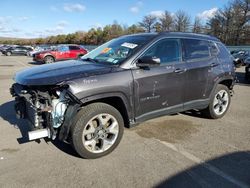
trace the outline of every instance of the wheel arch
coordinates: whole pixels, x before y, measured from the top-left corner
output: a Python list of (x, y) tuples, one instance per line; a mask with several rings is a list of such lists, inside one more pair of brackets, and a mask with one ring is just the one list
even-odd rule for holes
[(211, 93), (210, 94), (210, 99), (213, 94), (216, 88), (219, 84), (224, 85), (231, 91), (232, 89), (233, 91), (234, 82), (235, 84), (235, 78), (234, 80), (233, 76), (225, 76), (227, 77), (222, 77), (218, 79), (215, 83)]
[(131, 105), (129, 105), (129, 103), (126, 97), (121, 93), (106, 93), (104, 94), (100, 94), (88, 97), (81, 99), (82, 105), (83, 106), (85, 106), (89, 104), (99, 102), (111, 105), (112, 106), (118, 110), (121, 114), (124, 120), (124, 123), (125, 127), (129, 127), (130, 123), (130, 120), (133, 119)]
[(233, 87), (233, 80), (231, 79), (223, 79), (225, 80), (221, 80), (218, 84), (224, 85), (228, 87), (228, 88), (230, 91)]
[(46, 54), (43, 56), (43, 60), (44, 59), (49, 56), (50, 56), (55, 60), (56, 60), (55, 56), (51, 54)]

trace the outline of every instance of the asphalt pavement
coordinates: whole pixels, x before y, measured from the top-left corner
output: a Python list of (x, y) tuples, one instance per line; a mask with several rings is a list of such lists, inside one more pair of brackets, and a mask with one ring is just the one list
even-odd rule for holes
[(237, 69), (237, 74), (239, 81), (234, 88), (235, 93), (232, 98), (230, 110), (222, 119), (214, 120), (206, 119), (197, 112), (192, 111), (159, 118), (151, 120), (130, 129), (125, 129), (123, 138), (117, 149), (107, 156), (99, 159), (89, 160), (80, 158), (69, 145), (58, 141), (51, 141), (29, 142), (27, 138), (28, 125), (25, 121), (16, 119), (13, 107), (14, 102), (9, 93), (9, 88), (13, 82), (12, 78), (17, 71), (27, 68), (40, 65), (33, 62), (30, 57), (6, 56), (0, 56), (0, 187), (54, 187), (127, 187), (183, 187), (187, 188), (204, 187), (224, 187), (229, 188), (244, 187), (250, 187), (250, 83), (244, 80), (244, 67)]

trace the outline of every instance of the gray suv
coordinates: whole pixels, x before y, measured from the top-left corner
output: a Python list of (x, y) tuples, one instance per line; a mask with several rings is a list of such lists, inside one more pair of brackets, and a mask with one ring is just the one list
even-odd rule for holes
[(18, 117), (27, 119), (31, 124), (33, 130), (28, 133), (30, 141), (46, 137), (70, 142), (78, 154), (84, 158), (96, 158), (106, 155), (115, 149), (122, 138), (124, 126), (130, 127), (147, 120), (164, 115), (195, 109), (201, 111), (209, 117), (215, 119), (220, 118), (225, 115), (229, 107), (235, 79), (235, 74), (233, 60), (224, 45), (217, 39), (211, 36), (197, 34), (168, 32), (164, 33), (137, 34), (119, 37), (104, 44), (84, 56), (79, 60), (67, 61), (55, 64), (43, 65), (18, 72), (15, 76), (15, 82), (9, 91), (15, 98), (15, 109)]

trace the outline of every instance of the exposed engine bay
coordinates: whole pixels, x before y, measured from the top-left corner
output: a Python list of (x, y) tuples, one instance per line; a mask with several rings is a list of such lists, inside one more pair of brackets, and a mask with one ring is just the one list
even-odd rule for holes
[[(47, 137), (53, 140), (61, 134), (60, 139), (63, 140), (67, 137), (69, 130), (67, 130), (67, 126), (70, 122), (70, 118), (66, 120), (66, 112), (69, 107), (68, 113), (72, 114), (77, 111), (78, 105), (76, 105), (79, 101), (78, 102), (67, 89), (67, 86), (37, 86), (31, 87), (18, 84), (14, 84), (10, 90), (11, 94), (15, 97), (16, 102), (15, 107), (17, 118), (26, 119), (30, 122), (32, 131), (29, 132), (29, 140), (33, 140), (41, 138)], [(64, 123), (64, 128), (61, 127)]]

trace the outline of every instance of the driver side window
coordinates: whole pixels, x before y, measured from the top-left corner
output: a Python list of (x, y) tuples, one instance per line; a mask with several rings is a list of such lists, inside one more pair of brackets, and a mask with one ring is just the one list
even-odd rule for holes
[(143, 55), (144, 56), (149, 56), (159, 58), (161, 62), (161, 64), (171, 63), (176, 62), (180, 62), (181, 60), (180, 45), (180, 41), (177, 39), (164, 39), (160, 41), (159, 41), (147, 50)]

